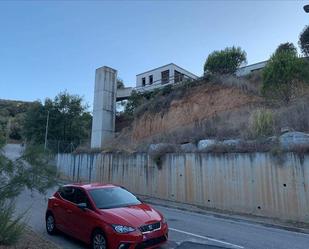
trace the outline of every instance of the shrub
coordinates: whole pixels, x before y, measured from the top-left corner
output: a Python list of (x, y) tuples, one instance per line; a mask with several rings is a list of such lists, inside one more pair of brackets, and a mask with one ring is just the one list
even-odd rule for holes
[(144, 99), (144, 98), (143, 94), (136, 91), (132, 91), (131, 95), (130, 95), (126, 104), (124, 113), (129, 116), (133, 116), (135, 109), (143, 103)]
[(301, 98), (300, 98), (296, 101), (292, 103), (288, 106), (284, 106), (278, 109), (274, 115), (275, 119), (275, 123), (277, 127), (277, 131), (280, 132), (281, 128), (287, 128), (298, 131), (309, 132), (309, 96)]
[(256, 111), (252, 114), (250, 128), (251, 126), (251, 131), (254, 137), (260, 137), (272, 135), (274, 131), (274, 125), (273, 116), (272, 112), (268, 110), (261, 109)]
[(125, 86), (123, 80), (119, 78), (117, 78), (117, 89), (121, 89), (125, 88)]
[(297, 48), (295, 47), (293, 43), (285, 42), (287, 43), (283, 43), (279, 45), (275, 52), (275, 53), (286, 52), (290, 52), (296, 54), (297, 54)]
[(172, 85), (169, 85), (165, 86), (162, 90), (162, 95), (164, 96), (170, 94), (172, 91)]
[(25, 227), (25, 223), (22, 220), (24, 215), (23, 214), (18, 216), (14, 218), (14, 214), (15, 206), (13, 202), (9, 202), (5, 203), (3, 201), (0, 205), (0, 245), (11, 245), (16, 243), (24, 231)]
[(33, 146), (28, 145), (23, 155), (14, 161), (9, 160), (3, 153), (0, 146), (0, 244), (13, 244), (16, 242), (23, 231), (24, 225), (22, 222), (23, 215), (17, 216), (14, 215), (14, 204), (12, 201), (15, 197), (19, 195), (23, 189), (27, 188), (31, 190), (37, 190), (42, 193), (55, 184), (56, 174), (56, 168), (49, 164), (51, 157), (44, 151), (43, 147)]
[(161, 169), (162, 165), (162, 161), (163, 157), (166, 153), (172, 153), (177, 151), (178, 149), (176, 145), (170, 144), (157, 144), (152, 146), (154, 147), (152, 149), (151, 146), (148, 152), (148, 153), (151, 159), (155, 162), (159, 169)]
[(231, 74), (235, 73), (242, 63), (246, 62), (246, 52), (241, 49), (240, 47), (236, 47), (232, 46), (234, 47), (228, 47), (223, 50), (219, 51), (215, 51), (210, 54), (207, 59), (204, 65), (204, 72), (206, 73), (208, 72), (218, 74)]
[(304, 28), (304, 29), (301, 33), (299, 37), (299, 44), (302, 52), (305, 56), (309, 56), (309, 25)]
[(306, 66), (304, 60), (299, 58), (296, 52), (291, 50), (280, 50), (272, 55), (263, 72), (263, 80), (262, 93), (267, 97), (271, 99), (275, 99), (281, 101), (285, 103), (289, 103), (292, 98), (296, 95), (298, 87), (305, 81), (306, 77), (304, 73), (304, 69)]

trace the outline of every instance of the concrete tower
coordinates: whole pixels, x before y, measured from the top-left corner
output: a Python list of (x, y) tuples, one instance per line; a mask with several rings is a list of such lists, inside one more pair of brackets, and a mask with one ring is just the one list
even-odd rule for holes
[(117, 70), (111, 68), (104, 65), (103, 67), (96, 69), (93, 109), (92, 133), (91, 136), (91, 148), (101, 148), (109, 139), (113, 138), (115, 130), (115, 124), (116, 102), (117, 80)]

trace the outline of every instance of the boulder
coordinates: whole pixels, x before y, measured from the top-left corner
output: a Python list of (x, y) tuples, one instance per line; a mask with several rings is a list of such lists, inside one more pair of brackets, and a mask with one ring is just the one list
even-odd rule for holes
[(309, 134), (301, 132), (287, 132), (285, 133), (279, 137), (280, 146), (284, 149), (290, 149), (298, 147), (309, 146)]
[(156, 144), (150, 144), (148, 149), (148, 153), (152, 154), (155, 153), (164, 153), (162, 152), (169, 153), (176, 152), (178, 149), (179, 145), (172, 144), (166, 143), (160, 143)]
[(206, 139), (204, 140), (200, 140), (198, 143), (198, 150), (205, 150), (209, 149), (217, 143), (216, 140), (212, 139)]
[(186, 152), (190, 153), (191, 152), (195, 152), (197, 150), (197, 146), (195, 144), (191, 143), (184, 143), (186, 144), (181, 144), (180, 148), (182, 152)]
[(235, 146), (235, 147), (239, 145), (241, 142), (241, 140), (239, 139), (227, 139), (229, 140), (224, 140), (221, 142), (219, 143), (226, 146)]

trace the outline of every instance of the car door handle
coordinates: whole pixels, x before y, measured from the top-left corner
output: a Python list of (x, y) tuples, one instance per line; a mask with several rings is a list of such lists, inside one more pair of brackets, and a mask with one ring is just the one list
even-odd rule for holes
[(59, 207), (59, 204), (55, 203), (54, 202), (53, 207)]
[(72, 213), (72, 210), (68, 209), (67, 210), (66, 209), (67, 213)]

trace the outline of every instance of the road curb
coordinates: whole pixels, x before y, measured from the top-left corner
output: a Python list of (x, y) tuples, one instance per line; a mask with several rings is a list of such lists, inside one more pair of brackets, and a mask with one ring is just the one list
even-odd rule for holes
[(299, 223), (293, 223), (280, 220), (276, 219), (268, 218), (257, 216), (252, 215), (235, 213), (231, 212), (226, 212), (219, 210), (215, 210), (190, 204), (171, 201), (152, 197), (143, 195), (138, 195), (141, 199), (143, 201), (150, 204), (164, 207), (177, 209), (179, 210), (211, 216), (216, 218), (227, 219), (235, 221), (239, 221), (248, 223), (261, 225), (265, 227), (275, 228), (289, 231), (298, 233), (309, 234), (309, 224)]

